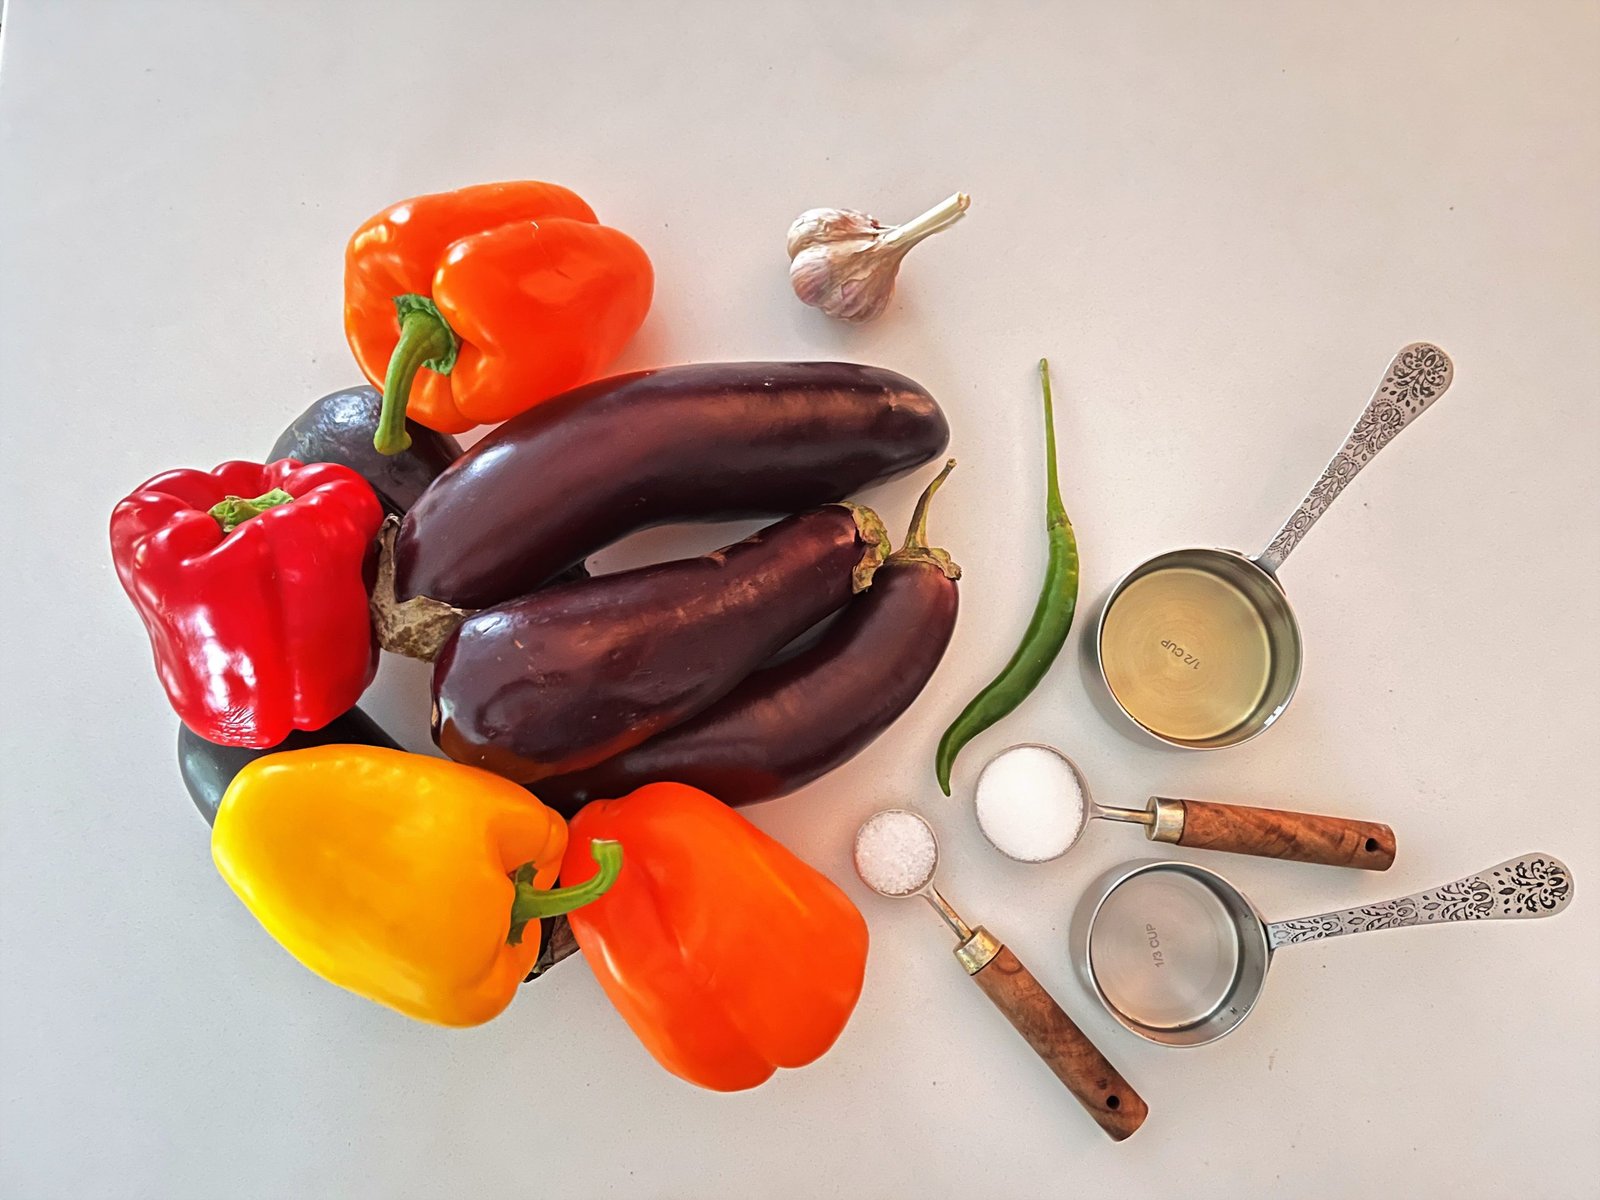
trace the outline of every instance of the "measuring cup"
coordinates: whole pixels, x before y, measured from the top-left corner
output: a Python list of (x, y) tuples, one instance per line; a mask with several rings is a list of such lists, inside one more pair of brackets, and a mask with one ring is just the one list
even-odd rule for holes
[(1303, 656), (1300, 628), (1276, 574), (1289, 554), (1359, 471), (1451, 386), (1454, 365), (1444, 351), (1427, 342), (1404, 346), (1389, 365), (1365, 412), (1305, 499), (1264, 550), (1254, 558), (1228, 549), (1190, 548), (1168, 551), (1137, 566), (1115, 585), (1102, 605), (1092, 641), (1085, 643), (1097, 681), (1091, 689), (1108, 693), (1113, 709), (1158, 740), (1180, 748), (1213, 749), (1241, 744), (1270, 727), (1290, 703), (1300, 678)]
[[(1149, 840), (1193, 848), (1376, 871), (1387, 870), (1395, 860), (1395, 833), (1388, 825), (1321, 815), (1183, 799), (1151, 797), (1144, 809), (1109, 807), (1095, 803), (1083, 774), (1072, 760), (1054, 747), (1026, 742), (1000, 752), (985, 765), (975, 785), (975, 807), (980, 828), (999, 851), (1019, 861), (1042, 862), (1062, 856), (1079, 841), (1091, 818), (1142, 825)], [(1029, 816), (1059, 814), (1059, 819), (1039, 822), (1042, 833), (1035, 853), (1021, 853), (1013, 829), (1024, 805)]]
[(1143, 861), (1124, 865), (1101, 876), (1079, 904), (1071, 933), (1074, 961), (1085, 981), (1116, 1020), (1140, 1037), (1169, 1046), (1196, 1046), (1219, 1039), (1241, 1024), (1259, 999), (1274, 952), (1282, 946), (1357, 932), (1446, 922), (1546, 917), (1563, 910), (1573, 897), (1570, 869), (1550, 855), (1531, 853), (1436, 888), (1398, 899), (1294, 920), (1267, 923), (1238, 888), (1207, 868), (1171, 861)]
[[(969, 927), (933, 886), (938, 854), (937, 839), (930, 825), (918, 813), (892, 808), (870, 816), (857, 831), (853, 855), (858, 875), (869, 888), (892, 899), (920, 895), (932, 906), (960, 941), (954, 954), (970, 976), (1108, 1135), (1119, 1142), (1139, 1129), (1148, 1112), (1146, 1104), (1012, 952), (981, 927)], [(887, 845), (906, 854), (885, 867), (879, 853)]]

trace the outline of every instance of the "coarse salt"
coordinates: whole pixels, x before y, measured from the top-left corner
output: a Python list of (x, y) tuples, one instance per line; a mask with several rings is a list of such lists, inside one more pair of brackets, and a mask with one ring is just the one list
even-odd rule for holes
[(859, 876), (873, 890), (888, 896), (908, 896), (918, 891), (932, 878), (937, 862), (937, 843), (931, 827), (918, 815), (907, 810), (884, 810), (869, 818), (859, 829), (854, 843), (854, 861)]
[(1077, 840), (1089, 816), (1089, 795), (1069, 759), (1047, 746), (1018, 745), (1000, 753), (986, 765), (977, 781), (975, 803), (978, 822), (987, 839), (1006, 856), (1026, 862), (1044, 862), (1064, 854)]

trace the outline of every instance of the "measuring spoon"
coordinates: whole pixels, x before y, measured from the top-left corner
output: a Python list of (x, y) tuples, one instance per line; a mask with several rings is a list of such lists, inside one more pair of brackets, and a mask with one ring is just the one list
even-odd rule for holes
[(1084, 775), (1070, 758), (1052, 746), (1027, 743), (1004, 749), (984, 766), (975, 788), (977, 822), (992, 845), (1011, 858), (1028, 862), (1046, 862), (1067, 853), (1079, 841), (1091, 818), (1142, 825), (1149, 840), (1193, 848), (1376, 871), (1388, 870), (1396, 855), (1395, 835), (1388, 825), (1307, 813), (1153, 796), (1144, 809), (1109, 807), (1094, 802)]
[(1090, 988), (1117, 1021), (1142, 1038), (1168, 1046), (1199, 1046), (1228, 1034), (1244, 1020), (1259, 999), (1274, 952), (1281, 947), (1345, 934), (1423, 924), (1552, 916), (1570, 904), (1573, 888), (1570, 870), (1551, 855), (1530, 853), (1439, 887), (1394, 900), (1299, 919), (1267, 923), (1239, 889), (1208, 868), (1172, 861), (1145, 861), (1126, 864), (1102, 875), (1083, 897), (1074, 916), (1071, 939), (1074, 962)]
[(889, 809), (870, 816), (857, 831), (853, 855), (857, 873), (868, 888), (890, 898), (923, 897), (960, 940), (954, 954), (970, 976), (1109, 1136), (1120, 1142), (1138, 1129), (1149, 1112), (1145, 1103), (1013, 953), (980, 926), (968, 926), (932, 884), (938, 858), (937, 838), (926, 820), (909, 810)]
[(1086, 643), (1098, 691), (1108, 692), (1111, 706), (1144, 732), (1174, 747), (1211, 750), (1239, 744), (1270, 728), (1290, 703), (1301, 675), (1303, 655), (1300, 627), (1276, 574), (1290, 553), (1346, 486), (1381, 449), (1447, 391), (1453, 379), (1453, 364), (1443, 350), (1427, 342), (1404, 347), (1391, 361), (1375, 394), (1344, 444), (1302, 502), (1264, 550), (1254, 558), (1229, 549), (1191, 548), (1169, 551), (1140, 564), (1115, 584), (1101, 608), (1093, 639)]

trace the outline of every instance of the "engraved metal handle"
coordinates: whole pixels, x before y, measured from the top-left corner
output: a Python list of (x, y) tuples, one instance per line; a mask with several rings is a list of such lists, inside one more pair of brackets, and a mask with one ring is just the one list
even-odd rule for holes
[(1403, 348), (1390, 363), (1377, 390), (1345, 442), (1301, 504), (1255, 561), (1265, 571), (1275, 573), (1298, 543), (1354, 477), (1393, 438), (1445, 393), (1453, 379), (1453, 362), (1443, 350), (1430, 343), (1413, 343)]
[(1321, 915), (1271, 923), (1266, 927), (1270, 948), (1358, 932), (1434, 923), (1496, 919), (1525, 919), (1553, 916), (1571, 902), (1573, 887), (1570, 868), (1549, 854), (1529, 853), (1437, 888), (1382, 903), (1352, 908)]

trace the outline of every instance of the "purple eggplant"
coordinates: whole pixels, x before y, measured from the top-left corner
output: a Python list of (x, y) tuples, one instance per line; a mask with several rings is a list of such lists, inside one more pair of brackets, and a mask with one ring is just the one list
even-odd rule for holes
[(601, 380), (544, 402), (489, 434), (430, 486), (403, 520), (395, 545), (395, 592), (400, 601), (426, 596), (459, 609), (478, 609), (530, 593), (568, 567), (632, 531), (664, 523), (781, 516), (843, 499), (870, 485), (909, 471), (942, 453), (950, 436), (945, 416), (926, 390), (902, 375), (878, 367), (824, 362), (703, 364), (672, 367)]
[(405, 427), (412, 441), (409, 449), (394, 455), (382, 455), (372, 445), (381, 406), (381, 393), (366, 385), (331, 393), (313, 403), (285, 429), (273, 445), (266, 462), (289, 457), (305, 463), (328, 462), (350, 467), (371, 483), (386, 511), (401, 515), (412, 506), (428, 486), (462, 454), (462, 447), (453, 437), (430, 430), (408, 419)]
[(959, 570), (944, 551), (926, 546), (925, 526), (928, 501), (950, 470), (949, 465), (924, 493), (905, 546), (888, 557), (866, 592), (854, 598), (814, 645), (796, 656), (759, 670), (701, 714), (586, 770), (542, 779), (532, 788), (542, 801), (569, 817), (591, 800), (623, 797), (648, 782), (669, 781), (691, 784), (733, 805), (750, 804), (788, 794), (848, 761), (881, 734), (908, 708), (929, 681), (951, 640), (957, 615)]
[(789, 517), (741, 542), (711, 554), (552, 587), (469, 616), (451, 634), (436, 657), (432, 678), (434, 740), (454, 760), (489, 769), (521, 783), (588, 767), (696, 714), (718, 700), (779, 649), (865, 588), (885, 556), (887, 538), (876, 515), (858, 505), (834, 504)]

